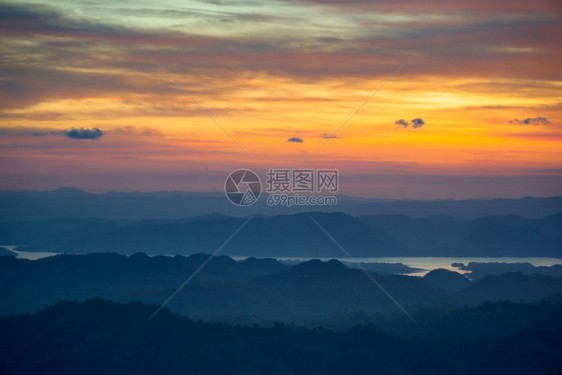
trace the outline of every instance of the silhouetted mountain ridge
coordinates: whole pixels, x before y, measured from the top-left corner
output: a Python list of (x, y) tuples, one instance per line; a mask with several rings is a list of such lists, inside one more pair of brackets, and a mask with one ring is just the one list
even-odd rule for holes
[[(494, 257), (508, 256), (515, 257), (562, 257), (562, 215), (558, 214), (539, 219), (531, 219), (514, 216), (493, 216), (470, 220), (456, 219), (449, 216), (433, 216), (425, 218), (413, 218), (401, 215), (353, 217), (339, 212), (330, 213), (312, 212), (287, 215), (253, 217), (241, 231), (228, 243), (223, 252), (228, 255), (266, 257), (300, 257), (319, 258), (342, 257), (343, 253), (308, 216), (313, 216), (346, 250), (356, 257), (399, 256), (471, 256)], [(150, 254), (191, 254), (201, 252), (210, 253), (240, 227), (245, 219), (217, 214), (169, 220), (114, 221), (93, 218), (73, 219), (58, 219), (0, 224), (0, 243), (24, 245), (22, 250), (67, 253), (81, 253), (113, 251), (128, 254), (143, 252)]]
[(463, 275), (456, 272), (451, 271), (443, 269), (437, 269), (429, 272), (423, 277), (424, 279), (433, 285), (437, 286), (450, 293), (457, 292), (467, 287), (471, 282)]
[[(27, 222), (0, 225), (0, 241), (11, 243), (21, 243), (27, 240), (25, 250), (30, 251), (48, 251), (62, 253), (81, 253), (114, 251), (126, 254), (141, 252), (152, 254), (191, 254), (199, 252), (212, 252), (244, 223), (244, 218), (220, 216), (206, 216), (202, 218), (193, 218), (178, 220), (156, 220), (137, 222), (122, 222), (86, 220), (80, 225), (58, 220), (54, 221)], [(370, 227), (350, 216), (340, 213), (310, 213), (267, 217), (254, 217), (224, 248), (223, 253), (229, 255), (266, 257), (271, 256), (315, 257), (339, 257), (342, 253), (307, 216), (312, 215), (354, 256), (363, 257), (396, 255), (397, 251), (396, 241), (388, 234), (382, 230)], [(54, 228), (57, 223), (61, 223), (59, 232)]]
[[(414, 311), (424, 306), (463, 306), (503, 300), (532, 302), (562, 294), (562, 278), (508, 273), (503, 275), (486, 277), (471, 283), (461, 275), (448, 271), (433, 271), (426, 278), (372, 273), (375, 283), (359, 269), (352, 269), (335, 260), (324, 262), (313, 260), (289, 267), (271, 259), (247, 259), (239, 262), (223, 255), (212, 259), (175, 297), (168, 306), (172, 310), (196, 318), (244, 322), (276, 320), (310, 322), (343, 315), (348, 316), (358, 312), (369, 314), (379, 312), (401, 313), (399, 309), (380, 288), (381, 287), (403, 306)], [(140, 301), (159, 304), (164, 301), (208, 259), (207, 255), (199, 254), (188, 257), (150, 257), (144, 254), (136, 254), (129, 257), (117, 254), (91, 254), (87, 255), (61, 255), (34, 261), (23, 260), (12, 257), (0, 257), (0, 282), (3, 286), (3, 297), (0, 301), (0, 315), (37, 311), (45, 305), (62, 300), (82, 300), (99, 297), (119, 302)]]
[[(255, 204), (243, 210), (229, 203), (222, 192), (184, 192), (178, 191), (156, 192), (109, 192), (101, 194), (92, 194), (73, 188), (64, 188), (51, 191), (0, 191), (0, 222), (38, 220), (42, 219), (96, 217), (114, 220), (173, 219), (189, 216), (199, 216), (214, 213), (237, 216), (256, 214), (276, 215), (310, 211), (309, 206), (294, 206), (290, 208), (279, 206), (274, 207), (268, 206), (265, 199), (261, 199)], [(534, 218), (541, 217), (562, 211), (562, 197), (507, 199), (439, 200), (432, 201), (414, 200), (382, 200), (341, 196), (338, 202), (337, 210), (354, 216), (365, 215), (406, 215), (414, 217), (424, 217), (434, 215), (449, 215), (465, 218), (475, 218), (490, 215), (517, 215)], [(334, 206), (316, 206), (317, 211), (334, 211)]]

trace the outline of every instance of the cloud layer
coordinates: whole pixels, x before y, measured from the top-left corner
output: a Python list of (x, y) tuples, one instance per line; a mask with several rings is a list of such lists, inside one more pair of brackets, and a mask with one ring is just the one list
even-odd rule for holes
[[(56, 1), (41, 6), (26, 0), (0, 4), (0, 46), (3, 56), (0, 73), (0, 135), (0, 153), (3, 182), (10, 173), (14, 187), (43, 173), (45, 181), (69, 172), (79, 177), (91, 172), (94, 183), (110, 186), (117, 174), (123, 181), (153, 172), (161, 176), (152, 182), (166, 189), (168, 179), (179, 176), (181, 189), (190, 189), (205, 169), (221, 171), (217, 187), (223, 183), (222, 168), (248, 163), (246, 155), (185, 95), (187, 91), (232, 137), (257, 158), (255, 168), (289, 162), (298, 167), (303, 155), (318, 149), (343, 122), (342, 141), (330, 142), (314, 159), (330, 169), (340, 160), (353, 160), (341, 167), (349, 174), (362, 161), (378, 160), (417, 164), (410, 169), (387, 173), (436, 175), (490, 173), (530, 174), (530, 170), (562, 171), (562, 129), (551, 125), (562, 121), (560, 93), (562, 29), (560, 0), (432, 0), (421, 2), (414, 0), (277, 0), (258, 2), (205, 2), (200, 10), (172, 0), (158, 2)], [(357, 170), (357, 189), (373, 195), (372, 169)], [(397, 196), (412, 193), (409, 183), (384, 187)], [(443, 184), (428, 176), (428, 191), (442, 197)], [(388, 82), (394, 71), (411, 57), (411, 62)], [(166, 73), (151, 59), (155, 58), (167, 69)], [(502, 190), (489, 191), (489, 196), (502, 195)], [(408, 130), (395, 131), (393, 123)], [(197, 189), (214, 189), (210, 183)], [(106, 172), (105, 180), (95, 177)], [(365, 102), (375, 92), (372, 102)]]
[[(400, 76), (438, 75), (445, 77), (472, 77), (532, 79), (559, 79), (561, 71), (556, 61), (561, 58), (562, 26), (551, 2), (545, 0), (508, 2), (492, 7), (486, 2), (469, 3), (464, 1), (432, 1), (420, 8), (417, 2), (407, 1), (392, 2), (342, 1), (328, 2), (334, 9), (291, 2), (291, 14), (281, 17), (264, 2), (253, 14), (198, 12), (191, 10), (171, 11), (165, 7), (152, 9), (123, 8), (113, 11), (102, 6), (82, 10), (80, 20), (73, 10), (48, 6), (0, 4), (1, 30), (5, 43), (2, 49), (6, 55), (0, 92), (5, 107), (24, 107), (47, 99), (97, 96), (110, 92), (120, 95), (170, 95), (170, 89), (154, 83), (154, 75), (159, 71), (150, 58), (155, 56), (176, 75), (190, 75), (190, 88), (199, 91), (203, 82), (221, 81), (251, 74), (311, 81), (354, 78), (371, 79), (386, 77), (410, 55), (414, 60)], [(135, 15), (162, 25), (186, 18), (186, 13), (205, 24), (197, 33), (190, 33), (194, 28), (177, 28), (155, 27), (149, 30), (135, 22)], [(117, 16), (124, 20), (124, 26), (102, 21)], [(365, 7), (380, 12), (374, 20), (365, 15)], [(225, 18), (234, 24), (225, 35), (223, 24)], [(318, 20), (327, 19), (326, 24), (309, 23), (310, 16)], [(286, 22), (291, 22), (299, 32), (287, 31)], [(229, 88), (217, 85), (213, 93), (224, 92)], [(344, 26), (345, 33), (338, 33), (333, 24)], [(345, 7), (347, 12), (335, 13), (338, 7)], [(149, 80), (138, 79), (147, 74), (153, 77)], [(267, 27), (259, 23), (255, 20), (267, 20)], [(33, 43), (18, 43), (26, 38)]]

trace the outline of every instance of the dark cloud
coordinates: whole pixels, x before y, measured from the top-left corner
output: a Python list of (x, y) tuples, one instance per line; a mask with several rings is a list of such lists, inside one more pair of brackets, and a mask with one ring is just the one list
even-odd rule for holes
[(414, 118), (416, 119), (412, 119), (411, 122), (413, 128), (420, 128), (424, 126), (425, 125), (425, 121), (423, 119), (419, 118)]
[(517, 118), (510, 121), (508, 122), (523, 125), (546, 125), (550, 124), (549, 120), (545, 117), (536, 117), (534, 118), (528, 118), (521, 120), (517, 119)]
[(408, 127), (409, 123), (405, 120), (404, 119), (400, 119), (400, 120), (395, 121), (395, 125), (403, 126), (404, 128)]
[(298, 137), (292, 137), (288, 139), (287, 142), (298, 143), (302, 143), (305, 141), (302, 138)]
[(84, 139), (95, 140), (100, 138), (104, 135), (103, 131), (98, 128), (86, 129), (88, 128), (71, 128), (73, 129), (63, 131), (63, 134), (69, 138), (74, 139), (80, 140)]
[(406, 128), (411, 125), (411, 127), (415, 129), (423, 127), (426, 124), (424, 120), (420, 118), (414, 118), (409, 122), (403, 119), (398, 120), (393, 124)]
[(322, 138), (327, 139), (338, 139), (341, 137), (336, 134), (323, 133), (321, 136)]

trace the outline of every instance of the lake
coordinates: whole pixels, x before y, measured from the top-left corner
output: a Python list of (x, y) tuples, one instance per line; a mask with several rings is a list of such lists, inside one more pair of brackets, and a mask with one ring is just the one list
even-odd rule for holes
[[(551, 266), (557, 264), (562, 264), (562, 259), (557, 258), (535, 257), (374, 257), (350, 258), (343, 257), (339, 258), (315, 258), (323, 261), (327, 261), (333, 259), (348, 263), (401, 263), (407, 266), (424, 270), (418, 272), (410, 273), (407, 275), (422, 276), (435, 269), (442, 268), (461, 273), (467, 272), (452, 266), (453, 263), (463, 263), (466, 265), (471, 262), (482, 263), (529, 263), (535, 266)], [(300, 262), (310, 260), (314, 258), (297, 257), (277, 257), (276, 259), (282, 262)], [(242, 260), (247, 257), (232, 257), (236, 260)]]
[[(324, 261), (335, 259), (347, 263), (391, 263), (389, 264), (401, 263), (409, 267), (421, 269), (422, 271), (411, 273), (408, 275), (419, 276), (423, 276), (428, 272), (435, 269), (442, 268), (462, 273), (467, 272), (452, 266), (453, 263), (463, 263), (466, 265), (471, 262), (482, 263), (529, 263), (535, 266), (551, 266), (557, 264), (562, 264), (562, 259), (558, 258), (534, 257), (431, 257), (374, 257), (350, 258), (342, 257), (340, 258), (315, 258)], [(55, 255), (58, 253), (42, 252), (30, 252), (13, 249), (17, 246), (2, 246), (11, 251), (15, 252), (20, 259), (36, 260)], [(277, 257), (276, 259), (282, 262), (291, 263), (307, 261), (314, 258), (303, 257)], [(246, 259), (248, 257), (235, 256), (231, 257), (237, 261)]]

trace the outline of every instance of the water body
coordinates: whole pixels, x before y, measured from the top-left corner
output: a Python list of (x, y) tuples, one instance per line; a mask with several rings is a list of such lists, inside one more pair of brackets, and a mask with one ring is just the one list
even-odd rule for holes
[[(551, 266), (557, 264), (562, 264), (562, 259), (558, 258), (532, 257), (435, 257), (374, 257), (352, 258), (341, 257), (343, 258), (315, 258), (324, 261), (335, 259), (345, 263), (391, 263), (389, 264), (401, 263), (409, 267), (421, 269), (421, 271), (410, 273), (407, 275), (418, 276), (422, 276), (435, 269), (442, 268), (461, 273), (468, 272), (452, 266), (453, 263), (463, 263), (467, 265), (472, 262), (479, 263), (529, 263), (534, 266)], [(278, 261), (289, 263), (305, 262), (314, 258), (294, 257), (277, 257)], [(246, 258), (244, 257), (233, 257), (234, 259), (239, 260)]]
[(57, 253), (45, 252), (30, 252), (26, 251), (16, 250), (14, 249), (18, 246), (12, 245), (0, 245), (0, 246), (9, 250), (17, 255), (17, 258), (31, 260), (36, 260), (44, 258), (51, 256), (58, 255)]
[[(462, 273), (467, 272), (452, 266), (453, 263), (463, 263), (467, 265), (472, 262), (481, 263), (529, 263), (534, 266), (551, 266), (557, 264), (562, 264), (562, 259), (558, 258), (532, 257), (496, 257), (492, 258), (488, 257), (374, 257), (352, 258), (340, 257), (342, 258), (320, 258), (298, 257), (277, 257), (276, 260), (287, 263), (297, 263), (307, 261), (313, 259), (319, 259), (323, 261), (327, 261), (331, 259), (335, 259), (345, 263), (387, 263), (392, 264), (401, 263), (410, 267), (420, 269), (420, 271), (408, 274), (415, 276), (422, 276), (434, 269), (442, 268)], [(0, 245), (17, 254), (17, 257), (21, 259), (36, 260), (51, 256), (57, 255), (57, 253), (43, 252), (30, 252), (18, 250), (14, 250), (15, 246)], [(246, 259), (247, 257), (234, 256), (232, 258), (238, 261)]]

